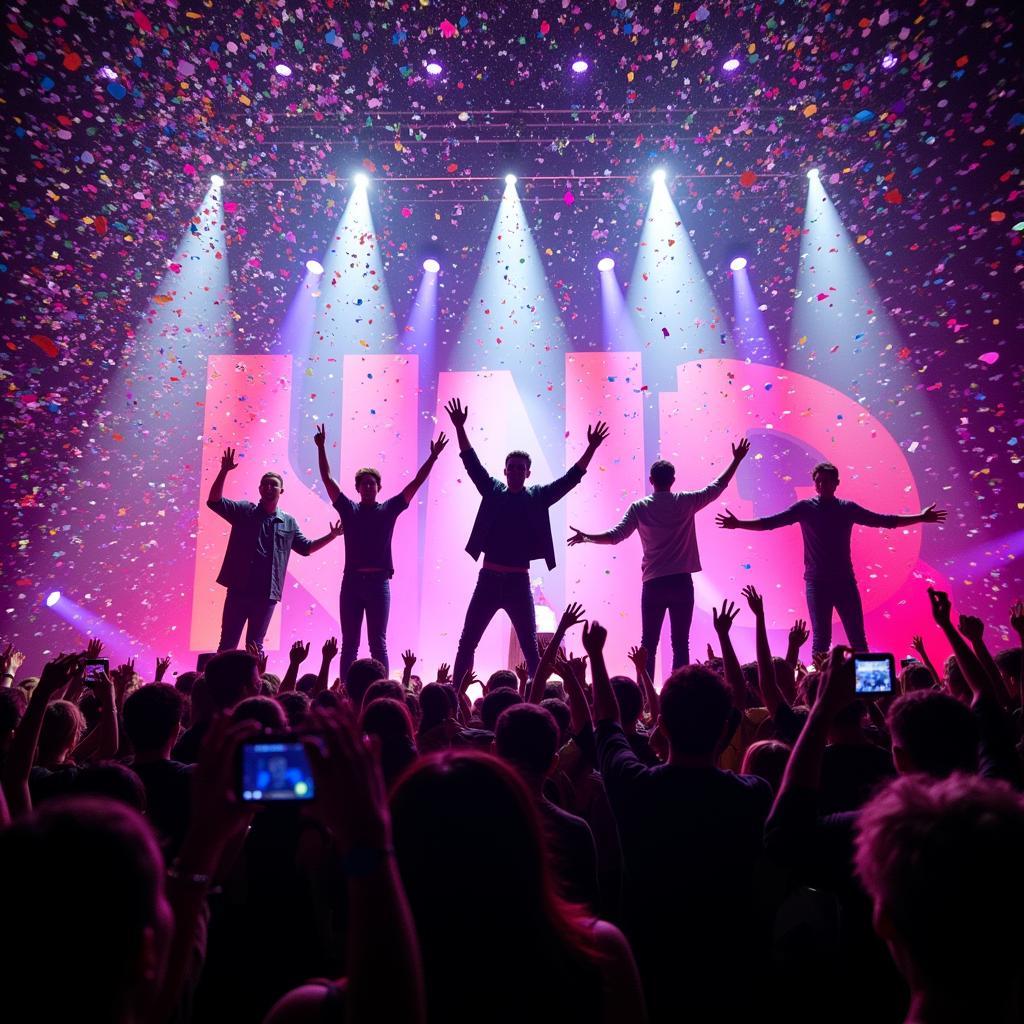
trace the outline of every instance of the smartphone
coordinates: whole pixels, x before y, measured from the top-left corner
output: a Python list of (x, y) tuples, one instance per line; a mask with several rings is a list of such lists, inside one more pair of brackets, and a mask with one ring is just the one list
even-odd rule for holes
[(314, 798), (315, 790), (313, 775), (304, 744), (293, 737), (262, 737), (245, 743), (239, 747), (238, 756), (236, 793), (240, 801), (248, 803), (263, 803), (309, 801)]
[(867, 697), (889, 695), (894, 692), (896, 675), (895, 668), (895, 660), (893, 654), (873, 653), (856, 653), (853, 657), (855, 681), (855, 690), (858, 695)]
[(216, 652), (202, 652), (197, 657), (197, 661), (196, 672), (202, 674), (205, 670), (205, 668), (209, 661), (214, 657)]
[(109, 664), (108, 659), (90, 659), (85, 661), (84, 666), (84, 682), (86, 686), (91, 686), (100, 675), (109, 673)]
[(900, 666), (901, 664), (901, 671), (913, 666), (920, 665), (921, 663), (918, 659), (911, 657), (906, 657), (901, 659)]

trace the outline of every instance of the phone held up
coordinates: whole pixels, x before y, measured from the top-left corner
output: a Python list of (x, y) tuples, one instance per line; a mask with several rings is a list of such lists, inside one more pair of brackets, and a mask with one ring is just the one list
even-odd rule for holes
[(889, 653), (855, 653), (853, 657), (856, 694), (861, 697), (870, 698), (889, 696), (895, 692), (896, 673), (894, 656)]
[(313, 774), (304, 743), (293, 736), (263, 736), (241, 744), (238, 749), (236, 792), (238, 799), (245, 803), (275, 803), (313, 800), (315, 793)]

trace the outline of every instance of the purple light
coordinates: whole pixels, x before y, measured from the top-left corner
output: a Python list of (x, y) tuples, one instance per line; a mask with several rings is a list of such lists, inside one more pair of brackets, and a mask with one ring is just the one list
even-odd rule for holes
[(730, 269), (735, 272), (745, 269), (747, 266), (748, 262), (746, 258), (742, 256), (737, 256), (730, 261)]
[(45, 602), (47, 607), (53, 608), (61, 599), (61, 593), (59, 590), (55, 590), (48, 595)]
[(431, 274), (437, 274), (440, 270), (440, 262), (432, 258), (428, 258), (424, 260), (422, 265), (425, 272)]
[(585, 59), (579, 58), (572, 63), (571, 68), (572, 71), (577, 74), (581, 74), (587, 71), (589, 67), (589, 63)]
[(292, 70), (289, 66), (279, 62), (275, 67), (275, 72), (280, 76), (286, 78), (292, 76)]
[(314, 275), (322, 275), (324, 272), (324, 267), (318, 260), (312, 259), (307, 260), (305, 265), (308, 272)]
[(600, 272), (609, 272), (615, 268), (615, 262), (613, 258), (606, 256), (599, 260), (597, 267)]
[(736, 70), (740, 67), (740, 60), (734, 57), (726, 60), (722, 65), (722, 69), (727, 72), (732, 72)]
[(439, 63), (431, 61), (425, 65), (425, 69), (428, 74), (432, 76), (436, 76), (441, 74), (443, 70), (442, 66)]
[(886, 70), (890, 70), (898, 65), (898, 59), (894, 53), (887, 53), (883, 58), (881, 64), (882, 68)]

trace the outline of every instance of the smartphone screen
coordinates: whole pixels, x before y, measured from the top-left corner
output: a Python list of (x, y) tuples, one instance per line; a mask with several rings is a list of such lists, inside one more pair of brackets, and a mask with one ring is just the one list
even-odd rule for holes
[(303, 743), (291, 740), (263, 740), (247, 742), (239, 748), (238, 796), (244, 802), (310, 801), (315, 795), (313, 775)]
[(866, 696), (891, 694), (894, 690), (895, 674), (895, 663), (893, 654), (854, 654), (855, 689), (857, 694)]
[(98, 676), (108, 673), (109, 669), (109, 664), (107, 659), (94, 659), (85, 661), (84, 674), (84, 681), (86, 685), (91, 685)]

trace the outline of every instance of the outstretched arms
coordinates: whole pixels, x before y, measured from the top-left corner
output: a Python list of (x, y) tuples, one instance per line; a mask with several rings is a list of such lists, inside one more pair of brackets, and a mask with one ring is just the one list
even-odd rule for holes
[(223, 500), (223, 487), (228, 473), (238, 467), (235, 461), (235, 450), (231, 448), (226, 448), (222, 456), (220, 469), (211, 486), (207, 502), (208, 506)]
[(854, 520), (857, 524), (871, 527), (890, 528), (895, 528), (923, 523), (939, 523), (945, 521), (947, 514), (945, 510), (937, 510), (934, 503), (917, 513), (906, 515), (879, 513), (868, 510), (858, 505), (854, 505)]
[(799, 521), (800, 515), (799, 502), (782, 512), (772, 516), (749, 520), (742, 520), (738, 518), (727, 508), (724, 514), (718, 513), (715, 520), (717, 526), (726, 529), (744, 529), (756, 531), (768, 531), (784, 526), (791, 525)]
[(318, 450), (318, 462), (320, 475), (332, 504), (341, 496), (341, 489), (331, 475), (328, 458), (325, 450), (326, 436), (325, 424), (320, 424), (317, 428), (314, 441)]
[(638, 529), (639, 522), (635, 505), (631, 505), (622, 520), (610, 530), (597, 534), (588, 534), (571, 525), (570, 528), (574, 534), (568, 539), (568, 546), (573, 546), (583, 543), (589, 543), (613, 545), (620, 543)]
[(445, 434), (440, 432), (436, 441), (431, 442), (429, 455), (412, 480), (407, 484), (402, 493), (406, 504), (410, 504), (416, 492), (426, 479), (441, 453), (448, 444), (448, 440)]

